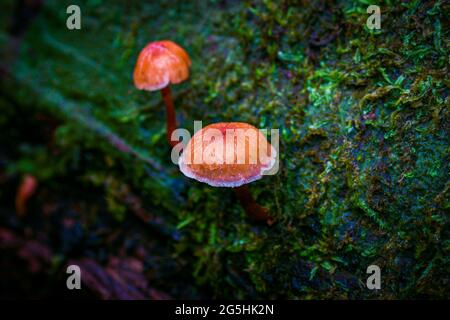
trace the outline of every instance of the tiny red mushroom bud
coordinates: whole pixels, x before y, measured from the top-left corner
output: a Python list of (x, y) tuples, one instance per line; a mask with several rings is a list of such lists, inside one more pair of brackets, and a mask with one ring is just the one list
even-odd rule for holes
[(171, 95), (170, 85), (179, 83), (185, 81), (189, 76), (189, 69), (191, 61), (186, 51), (172, 41), (165, 40), (149, 43), (140, 53), (134, 71), (133, 77), (135, 86), (140, 90), (155, 91), (160, 89), (166, 109), (167, 123), (167, 137), (170, 145), (174, 146), (178, 143), (171, 140), (172, 133), (176, 128), (176, 119), (174, 107)]

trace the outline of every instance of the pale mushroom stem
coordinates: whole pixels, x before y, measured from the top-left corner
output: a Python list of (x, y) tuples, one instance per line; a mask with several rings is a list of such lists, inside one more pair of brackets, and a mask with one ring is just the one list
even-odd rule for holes
[(166, 110), (167, 126), (167, 138), (170, 146), (174, 147), (177, 143), (177, 141), (171, 141), (171, 137), (172, 133), (176, 128), (177, 127), (176, 123), (176, 119), (174, 106), (171, 94), (170, 84), (168, 86), (162, 89), (161, 90), (162, 96), (165, 106)]
[(257, 204), (249, 190), (247, 186), (244, 185), (233, 189), (240, 203), (248, 215), (255, 220), (261, 221), (264, 220), (270, 225), (274, 222), (269, 215), (267, 209)]

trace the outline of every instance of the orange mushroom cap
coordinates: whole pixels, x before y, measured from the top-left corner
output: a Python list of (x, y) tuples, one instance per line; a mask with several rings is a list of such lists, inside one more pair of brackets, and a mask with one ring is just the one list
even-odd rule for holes
[(216, 187), (237, 187), (260, 179), (265, 172), (271, 169), (275, 164), (277, 152), (267, 140), (260, 130), (250, 124), (235, 122), (228, 123), (218, 123), (209, 125), (196, 133), (188, 143), (179, 159), (178, 163), (181, 171), (186, 176)]
[(138, 57), (133, 76), (135, 86), (139, 89), (151, 91), (159, 90), (171, 84), (179, 83), (185, 80), (189, 77), (189, 68), (191, 64), (191, 60), (185, 50), (173, 42), (168, 40), (163, 40), (150, 43), (141, 51)]

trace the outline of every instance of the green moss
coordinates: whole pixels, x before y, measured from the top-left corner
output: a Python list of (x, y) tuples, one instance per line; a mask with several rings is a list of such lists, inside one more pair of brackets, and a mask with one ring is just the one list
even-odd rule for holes
[[(95, 185), (93, 175), (112, 176), (120, 183), (106, 184), (103, 197), (118, 220), (127, 212), (116, 191), (121, 183), (127, 183), (180, 232), (182, 241), (171, 243), (174, 257), (185, 259), (194, 283), (201, 289), (212, 291), (215, 297), (256, 298), (387, 298), (448, 297), (448, 232), (448, 122), (448, 31), (444, 26), (449, 5), (442, 1), (382, 2), (382, 29), (373, 33), (365, 27), (367, 1), (338, 1), (334, 6), (325, 1), (310, 1), (308, 6), (285, 0), (253, 2), (176, 2), (165, 5), (136, 3), (130, 7), (113, 2), (107, 6), (96, 5), (92, 0), (83, 5), (83, 30), (67, 32), (61, 3), (49, 4), (33, 24), (23, 43), (19, 57), (14, 64), (14, 83), (2, 87), (13, 101), (31, 113), (44, 111), (62, 120), (55, 141), (61, 157), (51, 158), (50, 150), (40, 147), (27, 149), (25, 140), (21, 144), (17, 161), (8, 167), (18, 172), (33, 171), (45, 180), (72, 174), (74, 170), (84, 172), (79, 178)], [(139, 91), (133, 87), (131, 76), (137, 54), (147, 42), (164, 38), (174, 40), (187, 49), (193, 61), (191, 79), (173, 88), (179, 122), (191, 131), (195, 120), (202, 120), (204, 124), (220, 121), (244, 121), (266, 128), (281, 128), (281, 169), (277, 175), (267, 177), (249, 186), (259, 202), (269, 208), (278, 222), (271, 227), (255, 224), (247, 218), (230, 190), (210, 187), (184, 178), (170, 161), (170, 153), (165, 140), (163, 106), (159, 94)], [(365, 288), (366, 268), (374, 262), (383, 270), (383, 291), (374, 293)], [(8, 112), (2, 113), (0, 126), (7, 126)], [(2, 99), (1, 111), (10, 106)]]

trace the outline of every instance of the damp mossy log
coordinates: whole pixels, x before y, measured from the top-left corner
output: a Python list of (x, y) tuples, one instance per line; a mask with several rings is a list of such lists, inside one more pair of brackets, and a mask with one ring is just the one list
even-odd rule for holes
[[(46, 143), (15, 142), (14, 159), (2, 159), (8, 171), (36, 175), (41, 185), (57, 188), (52, 181), (74, 181), (96, 187), (114, 219), (121, 221), (129, 214), (123, 200), (124, 184), (144, 199), (144, 206), (166, 221), (167, 245), (177, 268), (188, 276), (197, 293), (219, 298), (351, 298), (449, 298), (449, 87), (448, 72), (449, 54), (448, 3), (444, 1), (381, 1), (381, 30), (369, 30), (366, 25), (368, 1), (225, 1), (174, 1), (157, 3), (108, 1), (79, 1), (82, 14), (82, 30), (66, 30), (65, 1), (47, 1), (21, 38), (17, 51), (8, 33), (14, 3), (10, 0), (3, 3), (1, 45), (9, 50), (9, 80), (1, 83), (0, 126), (2, 131), (1, 144), (12, 146), (12, 123), (32, 121), (39, 112), (58, 119), (51, 147)], [(257, 202), (269, 209), (277, 222), (270, 227), (249, 220), (230, 189), (213, 188), (184, 177), (171, 162), (165, 135), (165, 120), (161, 98), (133, 88), (132, 73), (137, 54), (149, 42), (169, 38), (184, 47), (192, 58), (191, 78), (173, 89), (178, 125), (192, 131), (194, 120), (202, 120), (204, 126), (216, 122), (243, 121), (264, 129), (280, 128), (280, 171), (250, 185)], [(366, 289), (367, 266), (377, 264), (382, 270), (382, 290)], [(175, 297), (196, 297), (171, 291), (168, 283), (166, 290)], [(143, 228), (135, 232), (154, 232)]]

